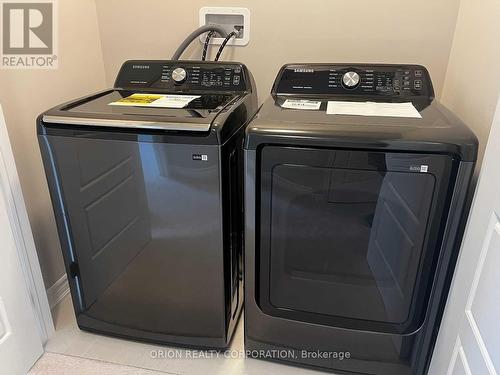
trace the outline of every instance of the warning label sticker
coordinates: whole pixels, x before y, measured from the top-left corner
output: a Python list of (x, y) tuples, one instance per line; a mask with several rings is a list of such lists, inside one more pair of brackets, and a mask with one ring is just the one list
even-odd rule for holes
[(298, 99), (288, 99), (280, 106), (283, 108), (291, 109), (306, 110), (319, 110), (319, 109), (321, 105), (321, 101), (314, 100)]
[(146, 107), (169, 108), (183, 108), (192, 101), (200, 97), (199, 95), (179, 95), (157, 94), (150, 94), (136, 93), (126, 97), (114, 102), (108, 104), (110, 105), (119, 106), (137, 106)]

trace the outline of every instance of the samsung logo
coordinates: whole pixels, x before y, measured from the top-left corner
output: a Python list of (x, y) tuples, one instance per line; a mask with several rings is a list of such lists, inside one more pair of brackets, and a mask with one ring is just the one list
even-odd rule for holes
[(294, 72), (297, 73), (314, 73), (314, 69), (308, 68), (294, 68)]
[(133, 65), (133, 69), (148, 69), (151, 67), (148, 65)]

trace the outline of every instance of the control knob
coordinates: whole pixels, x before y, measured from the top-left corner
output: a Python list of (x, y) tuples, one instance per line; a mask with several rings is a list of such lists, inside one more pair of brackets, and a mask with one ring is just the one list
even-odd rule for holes
[(357, 72), (351, 71), (349, 71), (343, 75), (342, 82), (344, 86), (345, 87), (349, 89), (353, 89), (359, 85), (360, 81), (360, 76)]
[(172, 77), (173, 81), (177, 84), (181, 84), (182, 83), (186, 80), (187, 76), (187, 73), (185, 69), (183, 68), (177, 67), (179, 68), (175, 68), (172, 72)]

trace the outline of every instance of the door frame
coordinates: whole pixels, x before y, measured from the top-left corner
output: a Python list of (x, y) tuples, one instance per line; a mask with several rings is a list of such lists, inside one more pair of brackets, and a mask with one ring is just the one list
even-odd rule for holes
[(0, 105), (0, 190), (6, 195), (5, 198), (8, 214), (12, 227), (17, 250), (24, 278), (37, 324), (38, 332), (43, 344), (45, 344), (55, 331), (50, 308), (40, 267), (26, 207), (15, 163), (1, 104)]

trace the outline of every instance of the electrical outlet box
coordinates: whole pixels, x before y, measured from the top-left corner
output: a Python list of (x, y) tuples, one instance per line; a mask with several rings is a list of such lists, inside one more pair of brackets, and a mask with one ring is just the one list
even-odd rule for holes
[[(248, 44), (250, 39), (250, 12), (248, 8), (230, 7), (202, 7), (199, 12), (199, 17), (200, 27), (209, 24), (216, 24), (224, 28), (229, 33), (235, 29), (240, 30), (240, 34), (236, 38), (232, 38), (226, 45), (236, 45), (243, 46)], [(218, 37), (211, 37), (210, 44), (218, 45), (222, 44), (224, 38)], [(203, 44), (205, 42), (206, 34), (200, 36), (200, 40)]]

